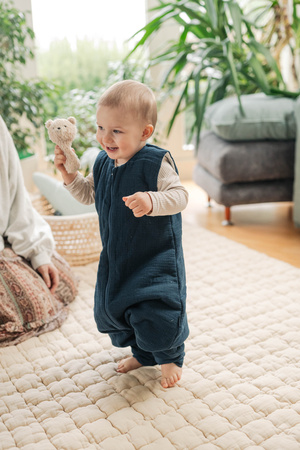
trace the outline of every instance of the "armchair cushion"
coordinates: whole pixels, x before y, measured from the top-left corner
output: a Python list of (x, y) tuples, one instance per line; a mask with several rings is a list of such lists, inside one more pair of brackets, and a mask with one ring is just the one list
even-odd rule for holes
[(211, 105), (206, 109), (205, 116), (205, 121), (208, 129), (212, 131), (218, 136), (226, 140), (236, 141), (261, 140), (267, 139), (278, 140), (296, 139), (296, 123), (294, 111), (295, 105), (295, 101), (289, 98), (269, 96), (260, 93), (241, 96), (241, 102), (245, 113), (244, 117), (241, 112), (237, 97), (230, 97), (217, 102)]
[(197, 154), (197, 159), (198, 165), (202, 167), (213, 176), (225, 183), (248, 182), (263, 180), (290, 179), (294, 179), (295, 141), (291, 140), (270, 140), (229, 142), (217, 136), (211, 131), (202, 132)]

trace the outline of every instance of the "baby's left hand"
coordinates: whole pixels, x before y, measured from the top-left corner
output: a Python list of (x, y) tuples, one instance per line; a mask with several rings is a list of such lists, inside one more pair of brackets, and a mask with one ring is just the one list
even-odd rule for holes
[(126, 197), (122, 198), (125, 203), (126, 206), (131, 209), (135, 217), (141, 217), (145, 215), (150, 213), (152, 210), (152, 201), (150, 195), (146, 192), (138, 192), (134, 194)]

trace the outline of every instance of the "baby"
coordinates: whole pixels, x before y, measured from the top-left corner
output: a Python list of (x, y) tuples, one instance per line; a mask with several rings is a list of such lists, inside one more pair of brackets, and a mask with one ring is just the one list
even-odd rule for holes
[(85, 177), (79, 173), (67, 173), (64, 166), (66, 159), (59, 146), (55, 148), (55, 165), (62, 175), (66, 187), (76, 199), (85, 204), (95, 203), (99, 218), (101, 238), (103, 247), (100, 257), (95, 294), (94, 313), (98, 331), (109, 334), (113, 345), (120, 347), (131, 347), (132, 355), (118, 363), (118, 372), (124, 373), (142, 366), (161, 365), (162, 378), (161, 385), (165, 388), (174, 386), (181, 377), (184, 358), (184, 343), (189, 333), (186, 312), (186, 286), (182, 239), (181, 211), (187, 206), (188, 194), (180, 181), (175, 163), (169, 151), (147, 143), (155, 128), (157, 117), (156, 101), (152, 90), (144, 84), (130, 80), (113, 84), (100, 98), (97, 109), (97, 139), (102, 148), (95, 162), (92, 173)]

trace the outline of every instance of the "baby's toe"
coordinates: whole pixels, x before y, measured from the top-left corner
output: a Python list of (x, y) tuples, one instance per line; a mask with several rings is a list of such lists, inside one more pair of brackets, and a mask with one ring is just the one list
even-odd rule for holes
[(117, 370), (118, 372), (122, 372), (124, 369), (124, 364), (123, 360), (119, 362), (118, 365)]
[(172, 387), (177, 382), (175, 381), (174, 381), (173, 377), (167, 378), (163, 377), (165, 378), (162, 378), (161, 383), (162, 387), (165, 388)]
[(168, 388), (169, 386), (168, 382), (166, 378), (162, 378), (161, 383), (162, 387), (164, 388)]

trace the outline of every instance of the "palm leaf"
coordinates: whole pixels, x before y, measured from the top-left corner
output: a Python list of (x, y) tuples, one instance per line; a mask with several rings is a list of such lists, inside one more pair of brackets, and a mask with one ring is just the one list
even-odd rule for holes
[[(178, 16), (180, 12), (181, 12), (185, 13), (189, 18), (191, 20), (195, 20), (199, 26), (205, 27), (205, 28), (213, 26), (210, 20), (210, 17), (199, 10), (198, 12), (194, 9), (188, 7), (184, 4), (180, 4), (174, 5), (173, 3), (173, 9), (177, 8), (178, 10)], [(184, 2), (187, 3), (189, 2)]]
[(233, 28), (235, 32), (236, 40), (239, 46), (241, 47), (242, 45), (242, 34), (241, 30), (242, 24), (242, 15), (241, 10), (239, 6), (235, 0), (231, 1), (230, 0), (227, 4), (232, 18), (233, 24)]
[(259, 60), (254, 56), (256, 55), (252, 55), (249, 59), (249, 66), (252, 68), (255, 78), (257, 84), (261, 89), (264, 93), (268, 95), (270, 92), (270, 88), (267, 77), (261, 64)]
[(279, 82), (283, 82), (283, 79), (280, 71), (276, 62), (268, 48), (267, 48), (263, 45), (253, 39), (252, 38), (249, 42), (249, 48), (258, 53), (261, 53), (265, 58), (268, 64), (276, 74), (277, 77)]
[(198, 95), (196, 100), (195, 101), (197, 105), (196, 109), (197, 113), (195, 117), (196, 127), (196, 149), (198, 148), (200, 140), (200, 135), (205, 112), (208, 101), (210, 91), (211, 87), (211, 79), (209, 79), (207, 85), (206, 91), (205, 91), (204, 95)]
[(207, 8), (207, 13), (210, 19), (211, 24), (213, 29), (216, 30), (218, 27), (218, 17), (216, 8), (214, 0), (205, 0), (206, 10)]
[(143, 36), (142, 37), (136, 44), (126, 57), (125, 60), (126, 60), (135, 52), (137, 48), (144, 45), (149, 39), (152, 34), (157, 32), (163, 24), (166, 21), (172, 19), (175, 15), (176, 17), (177, 13), (173, 11), (168, 11), (167, 9), (167, 11), (151, 20), (151, 21), (142, 28), (140, 29), (130, 37), (130, 40), (137, 36), (138, 35), (144, 32)]
[(172, 73), (173, 73), (176, 75), (184, 68), (186, 64), (186, 60), (187, 56), (186, 53), (180, 53), (177, 58), (170, 67), (168, 71), (166, 72), (164, 77), (161, 83), (161, 86), (164, 86)]
[(183, 89), (180, 96), (175, 108), (172, 116), (170, 121), (168, 125), (167, 134), (167, 136), (169, 136), (175, 120), (179, 113), (183, 111), (180, 110), (180, 108), (184, 99), (187, 97), (188, 93), (188, 84), (187, 82)]
[(243, 115), (245, 113), (244, 112), (242, 104), (240, 98), (241, 93), (240, 90), (239, 82), (236, 70), (234, 59), (233, 57), (232, 46), (231, 42), (227, 41), (224, 46), (225, 54), (231, 74), (232, 81), (237, 95), (240, 108), (240, 109)]

